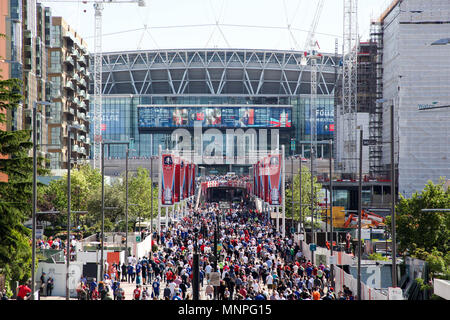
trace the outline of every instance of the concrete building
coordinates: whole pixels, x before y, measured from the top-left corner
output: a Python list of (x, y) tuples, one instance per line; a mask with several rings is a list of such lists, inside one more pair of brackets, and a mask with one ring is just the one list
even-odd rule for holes
[(450, 30), (449, 18), (450, 14), (450, 2), (446, 0), (394, 0), (377, 21), (373, 22), (374, 30), (373, 34), (377, 34), (380, 61), (382, 66), (377, 85), (383, 95), (377, 97), (384, 102), (379, 104), (382, 122), (382, 150), (381, 167), (387, 173), (390, 169), (390, 106), (394, 105), (395, 151), (395, 162), (399, 193), (409, 198), (416, 191), (421, 192), (428, 180), (438, 182), (441, 177), (450, 177), (450, 42), (449, 38)]

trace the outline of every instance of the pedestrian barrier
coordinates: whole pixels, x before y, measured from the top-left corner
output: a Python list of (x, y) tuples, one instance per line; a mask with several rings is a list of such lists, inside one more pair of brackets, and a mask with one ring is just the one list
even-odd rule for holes
[[(343, 286), (348, 287), (356, 296), (357, 290), (357, 280), (352, 275), (347, 273), (337, 265), (352, 265), (354, 262), (354, 256), (343, 252), (339, 251), (337, 252), (333, 252), (333, 255), (336, 256), (336, 265), (334, 265), (335, 287), (335, 292), (343, 291)], [(316, 257), (322, 255), (326, 255), (326, 259), (328, 266), (330, 263), (330, 250), (322, 247), (316, 247), (316, 251), (311, 251), (306, 241), (302, 241), (302, 250), (303, 254), (307, 260), (312, 260), (312, 254), (314, 254), (314, 261), (317, 261)], [(387, 300), (387, 296), (361, 282), (361, 300)]]

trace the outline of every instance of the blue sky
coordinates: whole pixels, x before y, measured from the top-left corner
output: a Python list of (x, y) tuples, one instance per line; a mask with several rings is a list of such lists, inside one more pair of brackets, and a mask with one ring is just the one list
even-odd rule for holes
[[(102, 30), (104, 35), (102, 44), (103, 52), (144, 49), (211, 48), (292, 49), (303, 50), (303, 44), (313, 16), (317, 0), (146, 0), (146, 8), (133, 3), (104, 5)], [(74, 27), (87, 42), (90, 52), (94, 49), (94, 13), (93, 4), (75, 0), (53, 0), (51, 1), (39, 1), (52, 8), (52, 16), (62, 16), (70, 25)], [(339, 51), (341, 51), (342, 41), (343, 0), (326, 0), (319, 23), (316, 36), (322, 52), (334, 52), (335, 38), (339, 38)], [(387, 0), (359, 0), (358, 8), (359, 33), (363, 41), (368, 38), (371, 19), (378, 17), (391, 1)], [(291, 32), (286, 26), (291, 26)]]

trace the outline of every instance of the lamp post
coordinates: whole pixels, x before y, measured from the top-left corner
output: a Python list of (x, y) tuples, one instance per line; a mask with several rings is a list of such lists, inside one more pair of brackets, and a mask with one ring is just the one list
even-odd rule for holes
[(198, 245), (197, 241), (198, 235), (198, 230), (196, 226), (194, 229), (195, 245), (194, 244), (193, 264), (193, 282), (192, 286), (193, 292), (193, 300), (200, 300), (199, 297), (199, 262)]
[(67, 161), (67, 192), (68, 196), (67, 209), (67, 237), (66, 260), (67, 260), (66, 267), (66, 300), (70, 299), (69, 279), (70, 273), (69, 275), (70, 263), (70, 237), (71, 215), (71, 155), (72, 151), (71, 138), (71, 133), (72, 129), (77, 129), (81, 127), (77, 125), (69, 125), (67, 129), (68, 130), (67, 143), (68, 152)]
[[(330, 179), (329, 183), (330, 193), (329, 199), (330, 197), (330, 244), (331, 242), (330, 251), (331, 258), (333, 255), (333, 243), (334, 239), (333, 228), (333, 187), (332, 166), (332, 151), (333, 139), (329, 139), (329, 151), (330, 155), (329, 162), (329, 171)], [(331, 283), (334, 288), (334, 270), (333, 272), (334, 264), (330, 262), (330, 269)]]
[(360, 135), (359, 158), (359, 177), (358, 200), (358, 259), (357, 272), (358, 270), (357, 279), (357, 296), (358, 300), (361, 300), (361, 252), (362, 248), (361, 243), (361, 230), (362, 208), (362, 158), (363, 136), (363, 130), (361, 127), (360, 131)]
[(127, 145), (127, 149), (126, 149), (128, 152), (130, 141), (101, 141), (101, 173), (102, 177), (101, 194), (101, 265), (100, 269), (101, 279), (103, 279), (104, 273), (104, 214), (105, 206), (104, 195), (105, 197), (104, 190), (104, 180), (105, 176), (104, 169), (105, 168), (104, 161), (104, 157), (105, 145), (108, 145), (108, 149), (111, 144), (126, 145)]
[(37, 104), (44, 105), (51, 105), (51, 103), (46, 101), (33, 101), (32, 118), (32, 129), (33, 151), (33, 174), (32, 207), (32, 249), (31, 284), (31, 288), (32, 298), (34, 301), (35, 285), (35, 280), (36, 248), (36, 222), (37, 200)]
[[(311, 242), (315, 244), (314, 229), (314, 176), (313, 171), (314, 151), (313, 144), (311, 144), (310, 159), (310, 165), (311, 171), (310, 169), (311, 179), (311, 206)], [(312, 264), (314, 264), (314, 252), (312, 252), (311, 259)]]
[[(396, 192), (396, 184), (395, 165), (394, 150), (395, 152), (394, 137), (395, 134), (394, 129), (394, 99), (379, 99), (375, 102), (380, 103), (391, 101), (390, 116), (390, 154), (391, 166), (390, 170), (391, 180), (391, 222), (392, 250), (392, 285), (394, 288), (397, 287), (397, 274), (396, 257), (397, 253), (396, 238), (396, 227), (395, 214)], [(387, 254), (387, 247), (386, 252)]]

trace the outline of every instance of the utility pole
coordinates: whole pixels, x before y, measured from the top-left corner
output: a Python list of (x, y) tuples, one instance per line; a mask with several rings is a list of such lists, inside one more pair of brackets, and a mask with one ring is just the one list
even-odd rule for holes
[(129, 254), (128, 251), (128, 166), (129, 152), (129, 148), (127, 145), (126, 152), (126, 178), (125, 176), (126, 184), (126, 192), (125, 211), (125, 227), (126, 231), (125, 244), (125, 259), (127, 258)]
[(67, 239), (66, 258), (67, 262), (66, 263), (66, 300), (70, 300), (69, 279), (70, 252), (70, 235), (71, 213), (71, 154), (72, 150), (71, 143), (71, 126), (68, 126), (67, 149), (68, 147), (67, 166), (68, 173), (67, 180), (67, 194), (68, 199), (67, 210), (68, 211), (67, 216)]
[[(330, 240), (331, 245), (330, 250), (330, 254), (332, 258), (333, 254), (333, 243), (334, 239), (333, 228), (333, 184), (332, 163), (332, 155), (333, 139), (330, 139), (329, 144), (330, 154), (329, 165), (330, 183), (329, 181), (330, 197), (329, 195), (330, 201), (330, 231), (331, 235)], [(331, 284), (334, 288), (334, 264), (331, 263), (330, 266)]]
[(396, 227), (395, 214), (396, 192), (396, 185), (395, 166), (394, 151), (395, 153), (394, 136), (394, 101), (392, 101), (391, 109), (391, 113), (390, 117), (391, 117), (390, 129), (391, 141), (390, 149), (391, 163), (391, 224), (392, 232), (391, 230), (392, 240), (392, 285), (395, 289), (397, 286), (397, 278), (396, 255), (397, 251), (396, 246)]
[[(315, 243), (314, 230), (314, 202), (314, 176), (313, 171), (314, 151), (313, 144), (311, 144), (310, 159), (310, 166), (311, 170), (310, 174), (311, 192), (311, 197), (310, 195), (311, 201), (311, 243)], [(313, 265), (314, 263), (314, 252), (312, 252), (312, 257), (311, 261)]]
[(104, 172), (104, 146), (105, 146), (103, 141), (101, 141), (101, 173), (102, 177), (101, 194), (101, 259), (100, 274), (100, 278), (102, 281), (104, 274), (104, 208), (104, 177), (105, 179)]
[(360, 131), (359, 152), (359, 177), (358, 200), (358, 265), (357, 270), (358, 268), (357, 283), (357, 296), (358, 300), (361, 300), (361, 255), (362, 247), (361, 242), (362, 238), (361, 233), (362, 206), (362, 159), (363, 137), (363, 130), (361, 127)]
[(34, 300), (35, 286), (35, 280), (36, 248), (36, 228), (37, 194), (37, 104), (44, 105), (50, 105), (50, 102), (42, 101), (33, 101), (32, 118), (32, 131), (33, 153), (33, 177), (32, 181), (33, 185), (32, 190), (32, 254), (31, 277), (31, 299)]

